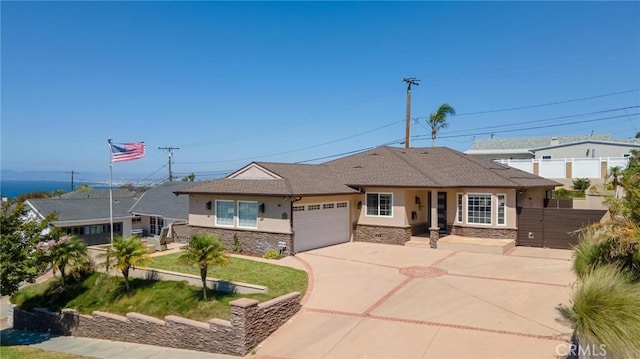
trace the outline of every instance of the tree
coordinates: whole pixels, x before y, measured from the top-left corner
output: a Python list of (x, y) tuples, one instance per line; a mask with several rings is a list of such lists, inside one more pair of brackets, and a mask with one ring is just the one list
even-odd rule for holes
[(190, 174), (182, 178), (181, 181), (186, 182), (191, 182), (195, 181), (195, 175), (192, 171)]
[(141, 267), (142, 268), (146, 267), (152, 260), (149, 249), (138, 236), (130, 236), (128, 237), (116, 237), (113, 242), (112, 246), (108, 248), (106, 255), (106, 263), (107, 271), (110, 267), (112, 259), (116, 268), (121, 271), (125, 280), (126, 291), (130, 294), (129, 273), (131, 268)]
[(38, 243), (53, 239), (55, 232), (48, 231), (49, 223), (55, 220), (55, 214), (47, 216), (43, 221), (29, 217), (23, 202), (9, 201), (2, 203), (0, 219), (0, 295), (9, 295), (14, 293), (23, 282), (31, 282), (46, 269), (46, 262), (37, 248)]
[(70, 274), (76, 273), (74, 270), (86, 265), (90, 263), (86, 245), (81, 239), (73, 236), (65, 236), (47, 246), (48, 256), (54, 268), (56, 268), (60, 273), (62, 281), (62, 285), (65, 286), (68, 281), (67, 268), (70, 272)]
[(616, 191), (619, 184), (619, 177), (622, 173), (622, 168), (619, 166), (613, 166), (609, 168), (609, 171), (608, 176), (613, 179), (612, 180), (613, 187), (614, 191)]
[(178, 262), (190, 265), (194, 265), (195, 264), (199, 266), (201, 279), (203, 288), (203, 297), (205, 301), (207, 299), (206, 290), (206, 279), (209, 266), (222, 265), (227, 265), (229, 261), (229, 257), (226, 255), (224, 246), (220, 242), (217, 237), (210, 235), (201, 235), (195, 235), (190, 238), (188, 245), (182, 255), (178, 258)]
[(590, 187), (590, 180), (587, 178), (577, 178), (573, 180), (573, 186), (574, 190), (583, 193)]
[(431, 114), (427, 122), (431, 129), (432, 147), (435, 147), (435, 144), (438, 132), (440, 129), (447, 128), (449, 124), (446, 120), (448, 115), (455, 115), (455, 109), (446, 103), (441, 105), (436, 112)]
[(86, 184), (81, 184), (83, 185), (78, 186), (76, 190), (79, 191), (91, 190), (92, 188), (91, 186)]

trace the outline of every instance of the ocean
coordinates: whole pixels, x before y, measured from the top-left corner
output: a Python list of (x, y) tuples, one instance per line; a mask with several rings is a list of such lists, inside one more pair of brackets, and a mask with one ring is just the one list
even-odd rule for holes
[[(50, 180), (3, 180), (0, 181), (0, 193), (2, 197), (13, 198), (21, 194), (40, 191), (51, 192), (58, 190), (63, 190), (67, 192), (71, 191), (71, 185), (70, 181)], [(95, 182), (74, 182), (74, 189), (76, 189), (82, 185), (88, 185), (95, 189), (108, 189), (108, 184)], [(117, 187), (115, 183), (113, 187)]]

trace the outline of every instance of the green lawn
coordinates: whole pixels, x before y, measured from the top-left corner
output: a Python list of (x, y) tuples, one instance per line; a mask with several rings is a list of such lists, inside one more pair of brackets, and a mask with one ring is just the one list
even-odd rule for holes
[[(239, 282), (262, 285), (268, 287), (268, 295), (273, 298), (292, 292), (300, 292), (303, 296), (307, 288), (307, 275), (304, 271), (282, 266), (250, 260), (235, 257), (231, 257), (229, 265), (225, 266), (210, 267), (208, 273), (209, 277)], [(154, 268), (191, 274), (199, 276), (199, 267), (183, 265), (177, 263), (177, 259), (180, 255), (180, 252), (156, 257), (150, 266)]]
[[(110, 276), (100, 273), (94, 273), (82, 280), (69, 284), (63, 289), (58, 278), (39, 284), (25, 287), (12, 296), (12, 303), (28, 311), (36, 307), (43, 307), (55, 311), (65, 308), (73, 308), (84, 314), (89, 314), (93, 311), (102, 311), (124, 315), (129, 312), (137, 312), (162, 319), (168, 315), (178, 315), (186, 318), (203, 321), (213, 318), (230, 319), (229, 301), (245, 297), (264, 301), (290, 292), (297, 291), (304, 295), (307, 285), (307, 274), (303, 271), (277, 265), (236, 258), (231, 258), (230, 264), (224, 267), (211, 269), (209, 273), (211, 277), (234, 281), (263, 285), (269, 288), (268, 294), (252, 294), (248, 295), (230, 294), (208, 291), (209, 300), (202, 301), (202, 287), (188, 285), (187, 282), (132, 279), (131, 284), (133, 289), (131, 294), (127, 296), (122, 276)], [(172, 271), (190, 273), (199, 275), (199, 270), (195, 267), (174, 264), (179, 254), (171, 254), (154, 258), (153, 267)]]
[(72, 354), (60, 353), (52, 351), (47, 351), (35, 348), (24, 346), (0, 346), (0, 358), (5, 359), (75, 359), (82, 359), (90, 357), (81, 356)]

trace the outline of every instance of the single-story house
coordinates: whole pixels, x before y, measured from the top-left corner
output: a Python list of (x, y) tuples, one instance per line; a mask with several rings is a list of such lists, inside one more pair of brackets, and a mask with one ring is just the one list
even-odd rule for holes
[[(175, 196), (173, 192), (194, 185), (187, 182), (168, 182), (144, 191), (134, 191), (122, 188), (113, 190), (113, 220), (115, 236), (126, 236), (137, 233), (152, 236), (159, 235), (163, 227), (178, 222), (186, 222), (188, 218), (188, 199)], [(89, 245), (103, 244), (110, 242), (110, 217), (109, 190), (80, 190), (45, 199), (30, 199), (25, 202), (31, 215), (42, 219), (52, 213), (57, 213), (57, 220), (51, 224), (61, 229), (67, 233), (80, 237)]]
[(443, 234), (510, 239), (517, 239), (517, 214), (520, 207), (543, 207), (547, 193), (559, 183), (517, 169), (476, 158), (448, 148), (409, 148), (379, 147), (374, 149), (320, 164), (297, 164), (253, 162), (222, 179), (205, 182), (175, 193), (189, 196), (189, 233), (211, 233), (219, 235), (230, 249), (235, 237), (245, 251), (259, 254), (271, 249), (278, 249), (289, 254), (353, 240), (395, 244), (404, 244), (414, 235), (426, 233), (436, 237)]
[[(108, 243), (110, 239), (110, 215), (109, 190), (92, 190), (78, 190), (55, 197), (44, 199), (29, 199), (25, 201), (28, 211), (37, 218), (43, 219), (52, 213), (57, 213), (57, 220), (50, 224), (61, 229), (68, 234), (75, 235), (84, 240), (88, 245)], [(132, 227), (132, 216), (129, 210), (138, 198), (139, 193), (128, 189), (113, 189), (113, 235), (120, 236), (131, 233)]]

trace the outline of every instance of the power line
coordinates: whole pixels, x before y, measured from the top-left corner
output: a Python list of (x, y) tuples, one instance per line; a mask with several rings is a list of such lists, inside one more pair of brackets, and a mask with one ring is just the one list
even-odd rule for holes
[[(448, 134), (449, 135), (457, 133), (471, 132), (470, 134), (476, 134), (476, 132), (472, 132), (473, 131), (490, 129), (495, 128), (504, 128), (502, 127), (521, 125), (531, 123), (538, 123), (558, 120), (571, 118), (582, 117), (591, 115), (617, 111), (621, 110), (626, 112), (627, 108), (628, 109), (640, 108), (640, 105), (636, 105), (632, 106), (629, 106), (603, 110), (585, 113), (555, 117), (546, 119), (538, 120), (527, 121), (516, 123), (510, 123), (490, 126), (480, 127), (472, 129), (465, 130), (449, 131)], [(421, 125), (423, 123), (417, 122)]]
[[(457, 117), (461, 116), (465, 116), (482, 114), (503, 112), (541, 107), (560, 104), (582, 101), (599, 98), (618, 95), (623, 94), (640, 91), (640, 88), (612, 93), (578, 98), (571, 99), (551, 102), (539, 104), (522, 106), (501, 109), (480, 111), (464, 113), (460, 113), (456, 114)], [(427, 116), (416, 117), (420, 119), (429, 117)]]
[[(506, 130), (476, 133), (473, 135), (482, 135), (494, 133), (498, 133), (515, 132), (527, 130), (537, 129), (544, 128), (565, 126), (575, 124), (579, 124), (606, 120), (626, 117), (640, 115), (640, 112), (636, 113), (600, 118), (596, 119), (576, 121), (557, 124), (552, 124), (536, 126), (523, 128)], [(463, 135), (459, 135), (441, 136), (441, 138), (451, 138), (471, 136), (471, 134), (465, 134)], [(417, 140), (425, 140), (427, 135), (420, 135), (414, 137), (421, 137)]]
[(173, 178), (172, 171), (172, 150), (176, 149), (178, 150), (181, 148), (177, 147), (158, 147), (159, 150), (167, 150), (168, 152), (168, 181), (171, 182)]

